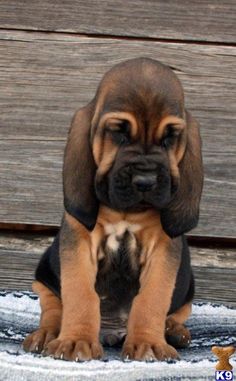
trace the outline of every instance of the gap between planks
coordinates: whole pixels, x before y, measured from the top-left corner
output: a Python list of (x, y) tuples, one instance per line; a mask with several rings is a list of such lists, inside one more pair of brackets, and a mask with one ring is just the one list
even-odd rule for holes
[[(150, 37), (140, 36), (129, 36), (131, 35), (124, 36), (116, 34), (108, 34), (88, 33), (90, 32), (85, 33), (81, 33), (70, 31), (61, 31), (37, 29), (11, 28), (4, 27), (0, 27), (0, 31), (7, 32), (22, 32), (35, 34), (40, 33), (47, 35), (51, 37), (55, 34), (57, 35), (73, 37), (74, 36), (80, 38), (95, 38), (99, 39), (100, 38), (104, 39), (125, 40), (151, 42), (156, 42), (174, 44), (185, 44), (194, 45), (192, 44), (200, 45), (219, 46), (236, 47), (236, 43), (232, 42), (224, 41), (213, 41), (211, 40), (207, 41), (186, 39), (186, 38), (181, 39), (167, 38)], [(20, 40), (14, 40), (17, 41), (22, 41)], [(52, 39), (50, 37), (49, 41)]]

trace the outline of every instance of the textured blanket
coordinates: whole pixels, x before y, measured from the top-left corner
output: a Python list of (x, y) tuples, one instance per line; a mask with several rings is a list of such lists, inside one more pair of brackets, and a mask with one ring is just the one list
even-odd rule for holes
[[(120, 350), (105, 348), (106, 356), (103, 361), (95, 361), (80, 363), (75, 363), (24, 353), (21, 346), (22, 341), (26, 335), (37, 327), (39, 322), (39, 304), (37, 296), (29, 292), (0, 292), (0, 381), (7, 381), (79, 381), (83, 380), (124, 381), (143, 380), (147, 381), (162, 380), (214, 380), (216, 359), (211, 352), (211, 345), (227, 345), (236, 343), (236, 309), (232, 309), (222, 306), (207, 304), (194, 304), (193, 313), (187, 324), (192, 334), (192, 345), (187, 349), (179, 351), (182, 360), (171, 363), (161, 362), (147, 363), (134, 361), (130, 362), (122, 362), (119, 357)], [(231, 358), (231, 363), (236, 371), (236, 360)]]

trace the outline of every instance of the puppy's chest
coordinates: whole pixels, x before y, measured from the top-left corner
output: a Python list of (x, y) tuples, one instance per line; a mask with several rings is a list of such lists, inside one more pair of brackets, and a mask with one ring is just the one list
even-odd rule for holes
[(114, 224), (108, 224), (104, 225), (104, 238), (99, 249), (99, 263), (96, 287), (102, 301), (106, 302), (106, 308), (109, 302), (112, 304), (118, 302), (120, 303), (122, 298), (123, 303), (128, 304), (131, 298), (137, 293), (139, 287), (140, 259), (141, 247), (136, 237), (135, 233), (140, 230), (140, 226), (137, 224), (130, 224), (125, 221)]

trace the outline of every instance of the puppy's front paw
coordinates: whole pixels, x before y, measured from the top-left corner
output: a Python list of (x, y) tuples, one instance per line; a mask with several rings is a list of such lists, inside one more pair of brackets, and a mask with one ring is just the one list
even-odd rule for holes
[(72, 361), (86, 361), (94, 359), (100, 359), (103, 355), (103, 351), (102, 347), (98, 341), (81, 340), (73, 337), (72, 338), (58, 339), (51, 341), (46, 348), (43, 353), (46, 356), (50, 356), (56, 359), (60, 359)]
[(151, 362), (156, 360), (165, 361), (173, 359), (178, 359), (179, 356), (176, 350), (165, 342), (157, 343), (149, 343), (144, 341), (140, 342), (136, 342), (135, 340), (131, 341), (127, 340), (124, 344), (122, 352), (122, 358), (125, 360), (134, 360)]
[(173, 318), (169, 317), (166, 321), (166, 327), (165, 331), (166, 339), (168, 343), (176, 348), (185, 348), (189, 346), (191, 342), (191, 335), (189, 330), (182, 324), (177, 323)]
[(26, 352), (41, 353), (43, 349), (47, 346), (48, 343), (56, 338), (58, 334), (54, 330), (50, 329), (40, 328), (39, 329), (28, 335), (25, 339), (23, 343), (23, 348)]

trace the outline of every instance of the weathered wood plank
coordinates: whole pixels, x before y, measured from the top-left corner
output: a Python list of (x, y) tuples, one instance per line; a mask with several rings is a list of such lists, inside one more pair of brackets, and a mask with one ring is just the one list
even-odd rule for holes
[(0, 193), (1, 206), (0, 211), (0, 222), (22, 223), (26, 222), (34, 224), (56, 225), (60, 224), (63, 209), (62, 198), (62, 186), (61, 182), (62, 160), (64, 146), (64, 142), (58, 141), (44, 141), (4, 140), (0, 142), (0, 172), (1, 176)]
[[(235, 250), (231, 249), (209, 249), (191, 247), (193, 268), (196, 280), (196, 300), (226, 303), (232, 305), (236, 305), (236, 285), (235, 280), (236, 276), (235, 259)], [(35, 234), (5, 233), (0, 235), (0, 289), (8, 289), (29, 290), (34, 276), (34, 272), (40, 256), (52, 241), (53, 237), (50, 236)]]
[(235, 296), (236, 292), (235, 283), (236, 273), (235, 269), (216, 268), (204, 267), (202, 268), (193, 266), (193, 270), (195, 278), (196, 284), (195, 301), (207, 301), (219, 303), (224, 303), (236, 306), (236, 300)]
[(7, 289), (31, 290), (31, 285), (33, 280), (36, 267), (41, 255), (51, 243), (54, 237), (44, 235), (44, 236), (37, 234), (32, 234), (10, 233), (4, 232), (0, 234), (0, 289)]
[(2, 108), (0, 138), (14, 138), (18, 137), (30, 139), (41, 138), (65, 138), (66, 131), (75, 109), (82, 106), (91, 99), (102, 76), (113, 65), (126, 59), (142, 56), (158, 59), (174, 68), (183, 84), (185, 90), (186, 104), (200, 120), (207, 149), (214, 151), (216, 142), (211, 136), (217, 134), (217, 141), (224, 144), (228, 139), (218, 128), (223, 128), (229, 135), (233, 130), (236, 118), (234, 105), (236, 75), (235, 62), (236, 48), (178, 43), (168, 43), (89, 38), (56, 34), (33, 33), (2, 31), (0, 35), (0, 54), (1, 96), (0, 100)]
[(40, 233), (12, 232), (4, 231), (0, 233), (0, 250), (11, 253), (16, 253), (20, 252), (24, 253), (29, 256), (33, 255), (37, 255), (39, 260), (39, 257), (47, 248), (53, 241), (54, 237), (50, 232), (49, 234), (45, 233), (45, 234)]
[(208, 41), (235, 42), (235, 19), (236, 5), (234, 0), (191, 0), (168, 1), (162, 0), (131, 0), (127, 1), (119, 0), (112, 1), (108, 0), (70, 0), (64, 1), (56, 0), (52, 1), (44, 0), (39, 1), (35, 0), (0, 0), (0, 26), (6, 28), (53, 31), (63, 31), (77, 33), (145, 37), (168, 39), (176, 39)]
[[(236, 248), (228, 247), (223, 248), (218, 246), (212, 246), (206, 248), (198, 246), (190, 246), (192, 264), (194, 267), (198, 267), (203, 269), (204, 267), (218, 269), (222, 268), (227, 269), (232, 269), (236, 271)], [(236, 282), (235, 283), (236, 288)]]
[(202, 130), (205, 171), (205, 183), (200, 226), (193, 234), (207, 236), (235, 237), (235, 218), (234, 207), (236, 198), (235, 183), (232, 178), (233, 169), (236, 161), (235, 152), (236, 145), (234, 132), (236, 115), (234, 100), (236, 96), (236, 77), (234, 61), (236, 49), (219, 46), (215, 47), (183, 44), (99, 39), (53, 34), (47, 35), (42, 33), (6, 32), (0, 34), (0, 102), (1, 106), (0, 125), (0, 172), (1, 176), (0, 193), (1, 200), (0, 221), (4, 222), (29, 223), (56, 225), (60, 223), (62, 210), (61, 179), (61, 160), (68, 126), (75, 109), (81, 106), (91, 99), (98, 83), (102, 76), (112, 65), (125, 59), (143, 55), (159, 59), (175, 68), (185, 88), (187, 106), (201, 122)]

